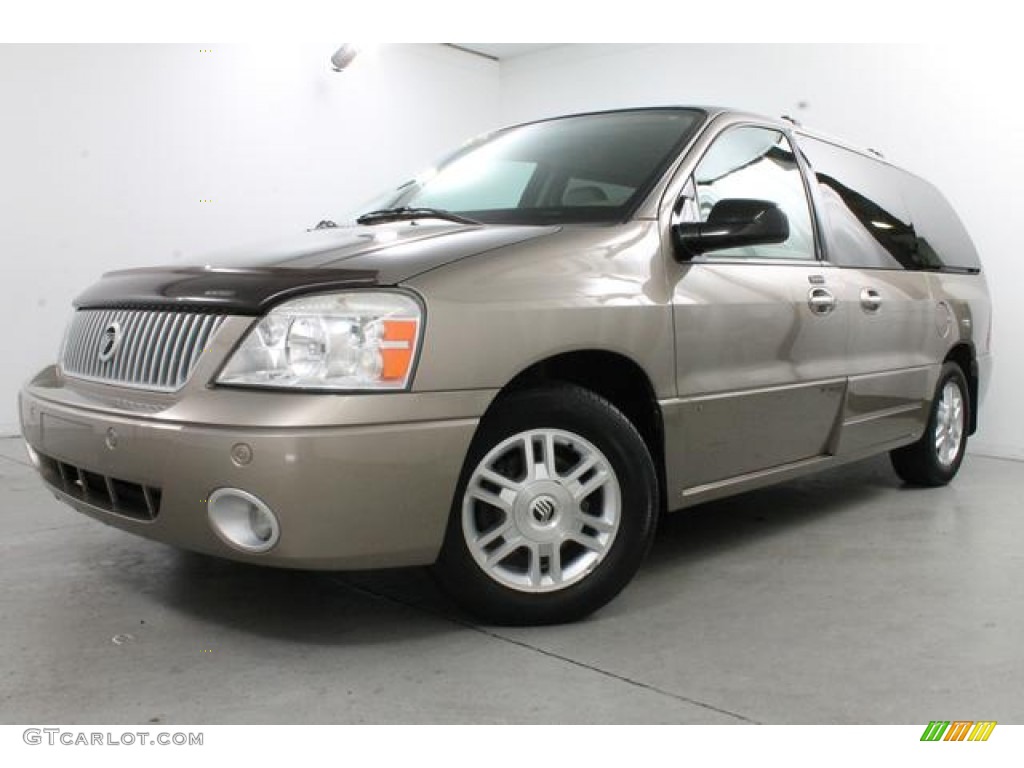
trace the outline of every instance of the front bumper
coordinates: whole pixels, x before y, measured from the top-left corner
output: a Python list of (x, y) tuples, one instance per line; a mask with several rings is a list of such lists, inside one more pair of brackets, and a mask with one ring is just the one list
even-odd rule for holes
[[(320, 569), (356, 569), (433, 563), (440, 549), (459, 472), (477, 424), (494, 393), (487, 391), (344, 396), (206, 390), (193, 414), (247, 414), (231, 423), (196, 422), (181, 418), (188, 410), (186, 401), (131, 404), (131, 394), (64, 380), (50, 367), (23, 388), (20, 398), (21, 428), (45, 482), (60, 500), (109, 525), (183, 548), (237, 560), (284, 567)], [(254, 494), (276, 513), (281, 535), (274, 548), (263, 554), (247, 554), (228, 545), (210, 528), (206, 501), (213, 491), (227, 486)], [(129, 514), (112, 506), (103, 482), (122, 498), (139, 488), (138, 509)], [(317, 423), (295, 417), (316, 412)], [(391, 413), (393, 420), (381, 421), (383, 412)], [(222, 408), (210, 399), (223, 398)]]

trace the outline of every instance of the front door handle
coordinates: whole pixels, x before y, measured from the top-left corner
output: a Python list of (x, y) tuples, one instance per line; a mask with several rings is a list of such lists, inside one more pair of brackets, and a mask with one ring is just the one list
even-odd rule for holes
[(863, 288), (860, 293), (860, 300), (862, 308), (865, 312), (874, 313), (878, 311), (882, 304), (882, 299), (880, 293), (876, 290), (872, 288)]
[(831, 313), (835, 308), (836, 304), (836, 300), (833, 294), (825, 288), (818, 287), (810, 290), (808, 297), (808, 304), (810, 309), (813, 314), (821, 316)]

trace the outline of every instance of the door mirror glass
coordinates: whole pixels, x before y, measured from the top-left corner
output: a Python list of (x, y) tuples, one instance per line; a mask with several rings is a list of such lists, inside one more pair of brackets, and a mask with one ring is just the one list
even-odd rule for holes
[(788, 218), (778, 205), (770, 201), (751, 199), (724, 199), (715, 203), (705, 222), (679, 223), (673, 229), (676, 251), (680, 259), (685, 260), (709, 251), (740, 247), (784, 243), (789, 239), (790, 233)]

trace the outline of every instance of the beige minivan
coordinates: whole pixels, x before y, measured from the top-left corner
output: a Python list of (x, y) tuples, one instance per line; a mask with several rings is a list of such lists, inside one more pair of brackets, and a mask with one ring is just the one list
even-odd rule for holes
[(110, 273), (79, 296), (56, 363), (40, 372), (20, 392), (20, 416), (31, 459), (56, 498), (105, 523), (180, 547), (252, 563), (308, 569), (357, 569), (428, 564), (459, 603), (491, 622), (539, 623), (577, 620), (611, 600), (636, 574), (662, 514), (885, 451), (908, 484), (945, 485), (958, 471), (990, 371), (990, 302), (976, 251), (953, 210), (933, 186), (874, 155), (781, 121), (723, 109), (670, 107), (574, 115), (507, 128), (469, 142), (434, 168), (383, 196), (341, 227), (326, 221), (294, 240), (194, 267), (145, 268)]

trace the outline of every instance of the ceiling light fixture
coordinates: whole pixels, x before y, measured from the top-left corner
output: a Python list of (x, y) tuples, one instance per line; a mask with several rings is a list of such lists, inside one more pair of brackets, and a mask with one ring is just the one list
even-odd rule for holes
[(361, 48), (358, 44), (350, 43), (343, 43), (335, 52), (331, 57), (331, 64), (335, 72), (340, 72), (347, 68), (354, 60), (360, 52)]

